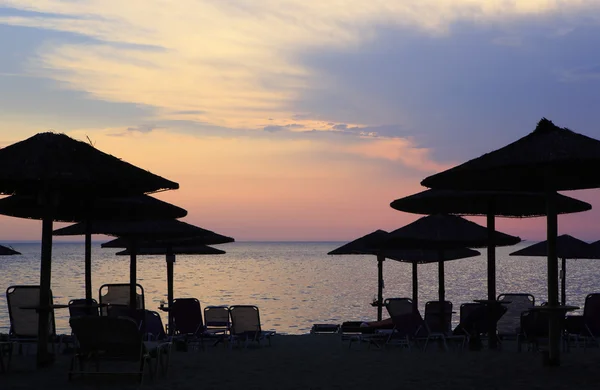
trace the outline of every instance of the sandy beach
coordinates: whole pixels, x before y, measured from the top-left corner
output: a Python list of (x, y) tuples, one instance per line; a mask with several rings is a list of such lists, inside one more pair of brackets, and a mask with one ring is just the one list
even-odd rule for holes
[[(600, 361), (599, 348), (574, 349), (562, 355), (562, 366), (557, 368), (542, 367), (540, 353), (516, 352), (515, 345), (507, 345), (503, 351), (442, 351), (431, 347), (425, 352), (418, 350), (409, 351), (395, 347), (381, 349), (371, 348), (365, 343), (348, 348), (348, 342), (342, 342), (339, 335), (276, 335), (271, 347), (228, 350), (222, 345), (195, 351), (181, 352), (173, 350), (170, 369), (167, 377), (157, 377), (154, 381), (147, 375), (142, 387), (150, 389), (364, 389), (376, 388), (397, 389), (512, 389), (517, 388), (542, 389), (576, 388), (580, 389), (597, 388), (600, 383), (597, 372)], [(0, 375), (0, 389), (131, 389), (139, 388), (132, 377), (80, 377), (68, 382), (67, 377), (70, 355), (61, 355), (53, 367), (40, 370), (34, 370), (34, 356), (15, 356), (10, 373)]]

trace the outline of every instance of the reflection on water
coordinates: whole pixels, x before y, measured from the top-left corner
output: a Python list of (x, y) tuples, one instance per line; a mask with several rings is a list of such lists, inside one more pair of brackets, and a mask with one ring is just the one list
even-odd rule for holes
[[(260, 308), (261, 321), (265, 329), (274, 329), (281, 333), (299, 334), (308, 332), (313, 323), (338, 323), (345, 320), (374, 320), (377, 310), (369, 305), (377, 290), (377, 270), (375, 256), (327, 256), (327, 252), (337, 247), (339, 243), (257, 243), (236, 243), (219, 246), (228, 254), (213, 256), (178, 256), (175, 265), (175, 297), (197, 297), (203, 306), (210, 305), (254, 304)], [(546, 299), (546, 263), (545, 258), (511, 257), (507, 254), (532, 243), (523, 243), (514, 247), (498, 248), (497, 292), (525, 292), (534, 294), (538, 303)], [(67, 303), (69, 299), (84, 297), (83, 244), (56, 243), (53, 248), (52, 287), (56, 303)], [(460, 303), (486, 297), (486, 267), (485, 256), (446, 262), (446, 299), (451, 300), (457, 309)], [(0, 288), (4, 291), (12, 284), (39, 284), (40, 244), (19, 244), (14, 247), (24, 255), (0, 258)], [(567, 303), (583, 307), (585, 297), (588, 293), (600, 291), (600, 271), (593, 260), (567, 260)], [(156, 310), (161, 299), (166, 299), (166, 268), (164, 256), (138, 256), (138, 281), (145, 288), (146, 308)], [(127, 282), (129, 273), (129, 257), (115, 256), (115, 249), (102, 249), (95, 243), (92, 257), (93, 288), (96, 295), (100, 285), (106, 283)], [(410, 265), (389, 260), (384, 263), (385, 297), (408, 297), (412, 294)], [(425, 301), (438, 299), (437, 264), (419, 265), (420, 306), (422, 311)], [(0, 332), (8, 332), (9, 323), (5, 293), (0, 294)], [(68, 333), (68, 309), (56, 310), (57, 332)]]

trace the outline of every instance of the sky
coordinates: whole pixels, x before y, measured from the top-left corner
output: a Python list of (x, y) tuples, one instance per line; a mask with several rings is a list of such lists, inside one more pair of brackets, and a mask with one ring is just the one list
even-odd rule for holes
[[(600, 0), (406, 0), (402, 1), (364, 0), (126, 0), (0, 0), (0, 146), (5, 146), (44, 131), (57, 131), (94, 144), (97, 148), (180, 184), (180, 189), (155, 195), (189, 210), (184, 221), (243, 240), (348, 241), (377, 229), (394, 230), (420, 217), (390, 209), (389, 202), (425, 189), (418, 184), (423, 178), (503, 146), (531, 132), (542, 116), (585, 135), (600, 139), (600, 50)], [(590, 240), (600, 239), (599, 211), (559, 217), (559, 231)], [(0, 216), (0, 240), (39, 240), (41, 222)], [(545, 238), (545, 220), (498, 219), (497, 229), (532, 241)], [(599, 190), (564, 193), (599, 206)]]

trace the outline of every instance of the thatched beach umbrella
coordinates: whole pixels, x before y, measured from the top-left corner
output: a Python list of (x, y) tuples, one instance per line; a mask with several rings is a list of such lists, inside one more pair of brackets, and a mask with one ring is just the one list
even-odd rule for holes
[[(170, 244), (165, 245), (161, 246), (147, 247), (141, 247), (137, 249), (137, 255), (166, 255), (167, 273), (167, 295), (168, 307), (171, 309), (174, 297), (174, 277), (173, 266), (176, 260), (176, 255), (216, 255), (225, 254), (226, 252), (222, 250), (204, 245), (200, 245), (174, 246)], [(171, 335), (174, 329), (172, 317), (169, 310), (168, 321), (169, 334)], [(131, 255), (131, 250), (125, 250), (116, 253), (116, 255)]]
[(16, 255), (20, 255), (21, 253), (15, 250), (10, 247), (4, 246), (5, 245), (0, 245), (0, 256), (7, 256)]
[[(562, 260), (561, 297), (561, 301), (562, 305), (566, 305), (566, 259), (600, 259), (600, 254), (591, 245), (570, 235), (565, 234), (557, 237), (556, 242), (556, 256)], [(511, 256), (544, 257), (548, 257), (548, 248), (547, 241), (543, 241), (509, 254)]]
[[(61, 203), (54, 209), (54, 220), (62, 222), (82, 222), (86, 225), (85, 240), (85, 296), (87, 300), (92, 300), (91, 263), (91, 228), (94, 220), (101, 219), (110, 219), (115, 221), (136, 220), (180, 218), (187, 215), (187, 211), (179, 207), (146, 195), (137, 195), (125, 197), (105, 198), (92, 199), (66, 195)], [(16, 217), (32, 219), (42, 219), (45, 211), (32, 196), (20, 195), (13, 195), (0, 200), (0, 214)]]
[[(136, 167), (120, 159), (102, 152), (87, 143), (77, 141), (65, 135), (47, 132), (42, 133), (0, 149), (0, 194), (33, 195), (44, 209), (42, 228), (42, 239), (40, 277), (40, 302), (48, 302), (50, 297), (51, 271), (52, 228), (55, 208), (62, 203), (62, 198), (67, 194), (90, 198), (131, 195), (179, 188), (178, 184)], [(47, 327), (50, 308), (39, 311), (37, 361), (39, 367), (53, 360), (48, 355), (48, 336)]]
[[(424, 249), (437, 251), (440, 260), (438, 265), (439, 281), (439, 301), (445, 301), (444, 274), (444, 251), (466, 247), (473, 248), (489, 246), (490, 238), (487, 228), (455, 215), (437, 214), (420, 218), (414, 222), (389, 233), (388, 238), (379, 244), (379, 248), (391, 249)], [(514, 245), (520, 242), (520, 238), (493, 230), (491, 237), (496, 246), (507, 246)]]
[[(411, 263), (412, 265), (412, 295), (413, 305), (415, 312), (418, 310), (418, 278), (417, 265), (432, 262), (436, 262), (440, 260), (439, 255), (437, 251), (420, 250), (380, 250), (376, 249), (378, 244), (386, 240), (389, 234), (382, 230), (377, 230), (329, 252), (328, 255), (376, 255), (378, 266), (378, 279), (377, 320), (382, 320), (382, 314), (383, 290), (384, 285), (383, 278), (383, 262), (386, 258), (397, 261)], [(481, 255), (477, 251), (465, 248), (446, 251), (443, 254), (443, 261), (453, 260)]]
[[(137, 277), (137, 263), (136, 258), (137, 250), (144, 241), (163, 240), (174, 240), (184, 238), (193, 238), (197, 240), (205, 240), (201, 243), (207, 245), (234, 241), (234, 239), (216, 233), (184, 222), (172, 219), (173, 220), (131, 221), (95, 221), (92, 227), (92, 234), (102, 234), (121, 237), (126, 241), (126, 246), (130, 251), (130, 305), (135, 306), (135, 285)], [(85, 233), (86, 229), (86, 225), (82, 223), (78, 223), (67, 227), (55, 230), (53, 234), (61, 236), (80, 235)]]
[[(566, 128), (557, 127), (550, 121), (543, 118), (532, 133), (506, 146), (443, 172), (430, 176), (422, 181), (422, 185), (434, 189), (477, 190), (542, 191), (546, 193), (547, 207), (548, 279), (548, 310), (552, 312), (560, 312), (558, 300), (558, 265), (556, 253), (557, 220), (556, 199), (556, 191), (596, 188), (600, 187), (600, 176), (597, 172), (600, 168), (600, 141), (574, 132)], [(560, 365), (559, 339), (560, 335), (558, 318), (551, 315), (549, 338), (548, 365)]]
[[(486, 216), (489, 240), (487, 248), (487, 266), (488, 300), (492, 301), (496, 299), (496, 255), (493, 234), (495, 230), (495, 216), (520, 218), (546, 216), (545, 194), (537, 192), (479, 191), (462, 191), (429, 189), (394, 201), (389, 205), (395, 209), (401, 211), (420, 214), (440, 214), (444, 213), (462, 215)], [(586, 211), (591, 209), (591, 205), (573, 198), (559, 195), (557, 201), (557, 210), (559, 214)], [(489, 334), (496, 334), (496, 326), (495, 322), (490, 322)], [(491, 348), (496, 348), (496, 338), (489, 338)]]

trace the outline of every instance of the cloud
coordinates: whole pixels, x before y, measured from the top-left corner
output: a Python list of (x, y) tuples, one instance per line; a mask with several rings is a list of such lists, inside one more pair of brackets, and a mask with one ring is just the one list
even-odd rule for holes
[[(162, 1), (141, 1), (91, 0), (83, 2), (4, 0), (2, 5), (20, 11), (0, 17), (0, 23), (74, 33), (92, 39), (78, 44), (60, 39), (39, 48), (38, 57), (29, 63), (30, 74), (55, 79), (61, 87), (85, 92), (92, 98), (113, 102), (125, 102), (154, 107), (159, 119), (186, 119), (213, 125), (248, 129), (255, 128), (267, 117), (297, 122), (303, 118), (328, 122), (347, 122), (344, 118), (298, 112), (293, 105), (317, 79), (310, 69), (295, 61), (299, 54), (316, 50), (353, 50), (377, 39), (380, 28), (414, 30), (425, 36), (441, 37), (449, 34), (452, 25), (461, 21), (481, 25), (524, 17), (536, 18), (544, 15), (583, 12), (593, 15), (598, 5), (594, 0), (576, 0), (552, 2), (541, 0), (510, 2), (502, 0), (420, 0), (396, 2), (351, 0), (342, 8), (337, 3), (294, 0), (263, 0), (258, 2), (238, 1), (218, 2), (181, 0), (166, 9)], [(356, 121), (360, 126), (375, 124)]]
[(596, 81), (600, 81), (600, 64), (596, 64), (591, 66), (579, 67), (563, 71), (560, 77), (561, 81), (568, 82), (577, 82)]
[(144, 125), (140, 125), (132, 127), (128, 127), (126, 130), (130, 132), (149, 133), (154, 130), (162, 128), (154, 124), (142, 124)]

